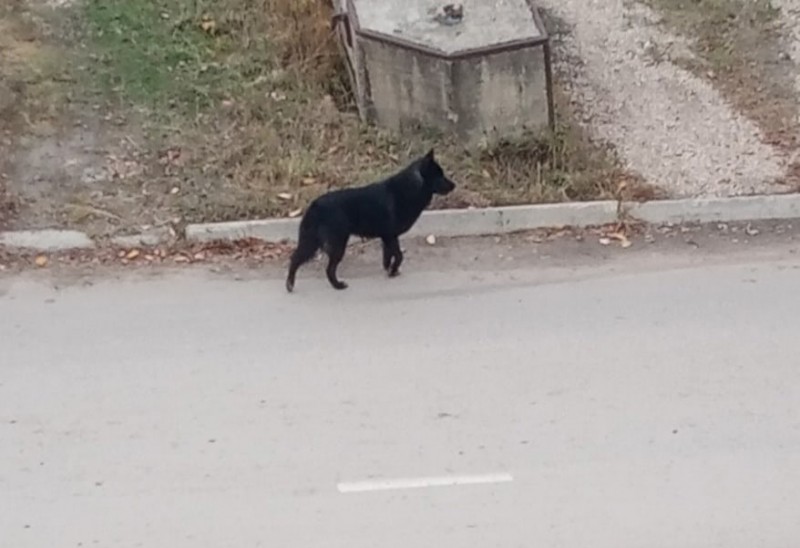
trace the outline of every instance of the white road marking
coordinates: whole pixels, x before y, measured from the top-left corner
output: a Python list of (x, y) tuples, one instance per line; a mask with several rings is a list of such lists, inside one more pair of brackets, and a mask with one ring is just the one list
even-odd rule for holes
[(507, 473), (460, 476), (446, 476), (419, 478), (385, 479), (381, 480), (370, 480), (354, 482), (344, 482), (336, 485), (340, 493), (351, 493), (377, 491), (421, 488), (451, 486), (485, 484), (505, 483), (513, 481), (513, 477)]

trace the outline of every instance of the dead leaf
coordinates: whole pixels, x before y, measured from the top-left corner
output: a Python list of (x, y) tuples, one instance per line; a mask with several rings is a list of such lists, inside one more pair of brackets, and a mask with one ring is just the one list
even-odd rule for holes
[(316, 183), (316, 178), (312, 177), (307, 177), (302, 180), (302, 184), (306, 186), (312, 185)]
[(610, 238), (619, 241), (621, 245), (621, 247), (626, 248), (630, 247), (632, 244), (625, 234), (621, 232), (616, 232), (611, 234), (610, 233)]
[(278, 198), (282, 200), (287, 201), (291, 200), (293, 197), (291, 193), (286, 192), (282, 192), (277, 195)]
[(599, 243), (602, 245), (606, 246), (610, 245), (611, 241), (610, 239), (606, 237), (603, 237), (599, 239)]
[(217, 27), (217, 22), (208, 16), (204, 16), (200, 24), (201, 29), (205, 32), (212, 34), (216, 31)]
[(289, 212), (288, 216), (291, 218), (295, 218), (300, 216), (302, 213), (302, 208), (299, 208)]
[(133, 260), (137, 258), (140, 254), (140, 251), (137, 249), (132, 249), (124, 257), (128, 260)]
[(426, 237), (426, 242), (430, 245), (435, 245), (436, 243), (436, 236), (431, 234)]
[(35, 264), (39, 267), (45, 267), (48, 263), (49, 261), (47, 256), (44, 255), (40, 255), (35, 258)]

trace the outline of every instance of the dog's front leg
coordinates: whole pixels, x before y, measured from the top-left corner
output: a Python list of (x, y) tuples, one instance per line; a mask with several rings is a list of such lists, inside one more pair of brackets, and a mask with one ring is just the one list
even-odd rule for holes
[(403, 260), (403, 254), (397, 237), (388, 237), (383, 240), (384, 248), (384, 268), (387, 270), (390, 277), (396, 277), (399, 273), (399, 268)]

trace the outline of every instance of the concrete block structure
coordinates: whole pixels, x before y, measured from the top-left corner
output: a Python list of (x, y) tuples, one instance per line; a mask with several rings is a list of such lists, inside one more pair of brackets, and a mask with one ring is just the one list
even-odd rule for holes
[[(433, 128), (459, 137), (467, 143), (490, 142), (528, 132), (541, 133), (551, 127), (554, 122), (549, 38), (536, 9), (526, 0), (465, 0), (460, 4), (447, 4), (441, 0), (339, 0), (336, 21), (341, 44), (347, 60), (360, 115), (364, 121), (403, 132), (423, 128)], [(445, 14), (459, 9), (460, 18), (448, 18)]]

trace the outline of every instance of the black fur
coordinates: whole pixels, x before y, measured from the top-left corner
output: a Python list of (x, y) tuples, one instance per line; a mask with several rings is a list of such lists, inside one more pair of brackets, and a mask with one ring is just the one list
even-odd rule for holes
[(364, 238), (381, 238), (383, 246), (383, 267), (391, 277), (397, 276), (403, 257), (398, 237), (409, 230), (432, 200), (434, 194), (447, 194), (455, 188), (455, 184), (446, 177), (441, 166), (437, 163), (432, 150), (423, 157), (416, 160), (400, 172), (384, 180), (366, 186), (332, 191), (317, 198), (309, 206), (301, 222), (299, 230), (298, 245), (291, 257), (286, 284), (286, 290), (290, 292), (294, 289), (296, 272), (300, 266), (313, 258), (320, 248), (328, 255), (329, 261), (326, 270), (328, 280), (335, 289), (345, 289), (348, 285), (337, 278), (336, 270), (344, 254), (350, 236), (355, 235)]

